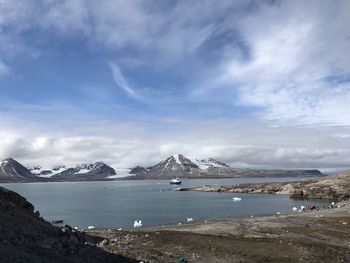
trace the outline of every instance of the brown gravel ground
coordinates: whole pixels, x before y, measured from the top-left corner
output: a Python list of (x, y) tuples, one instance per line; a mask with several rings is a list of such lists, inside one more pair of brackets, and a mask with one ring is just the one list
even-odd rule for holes
[(350, 201), (340, 203), (340, 208), (289, 214), (285, 215), (248, 218), (199, 221), (181, 225), (172, 225), (168, 226), (126, 230), (121, 231), (109, 229), (97, 229), (87, 231), (89, 235), (100, 237), (106, 239), (98, 245), (109, 252), (116, 253), (145, 262), (175, 262), (180, 258), (185, 258), (190, 262), (316, 262), (350, 262)]

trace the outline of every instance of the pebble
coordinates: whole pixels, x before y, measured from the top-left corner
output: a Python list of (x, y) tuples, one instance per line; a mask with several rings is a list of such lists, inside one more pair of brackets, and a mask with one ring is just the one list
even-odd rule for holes
[(324, 218), (326, 216), (322, 215), (317, 215), (314, 217), (320, 218)]

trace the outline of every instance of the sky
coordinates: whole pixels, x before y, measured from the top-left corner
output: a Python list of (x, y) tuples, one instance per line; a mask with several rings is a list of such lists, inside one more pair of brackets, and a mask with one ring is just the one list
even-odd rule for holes
[(152, 165), (175, 153), (198, 158), (215, 158), (234, 167), (269, 168), (315, 168), (326, 171), (350, 168), (350, 0), (303, 1), (234, 0), (180, 0), (176, 1), (162, 0), (0, 0), (0, 158), (12, 157), (28, 166), (40, 165), (47, 168), (59, 165), (103, 161), (116, 168)]

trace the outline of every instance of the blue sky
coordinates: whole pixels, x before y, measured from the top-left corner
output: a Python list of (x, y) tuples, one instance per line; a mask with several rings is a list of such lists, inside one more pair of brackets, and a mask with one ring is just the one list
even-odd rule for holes
[(0, 116), (2, 125), (0, 133), (0, 157), (13, 156), (28, 165), (52, 165), (102, 160), (116, 167), (130, 167), (137, 164), (150, 165), (174, 153), (180, 153), (201, 158), (213, 157), (239, 167), (313, 168), (330, 169), (347, 167), (350, 162), (350, 105), (350, 31), (349, 2), (345, 0), (329, 1), (214, 1), (113, 1), (109, 0), (21, 1), (0, 1)]

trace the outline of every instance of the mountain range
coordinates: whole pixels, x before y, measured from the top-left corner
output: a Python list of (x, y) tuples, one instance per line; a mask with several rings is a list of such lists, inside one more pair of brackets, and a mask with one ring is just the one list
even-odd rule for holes
[(154, 178), (154, 179), (179, 177), (180, 178), (222, 178), (245, 177), (298, 177), (319, 176), (323, 174), (318, 170), (275, 170), (257, 169), (237, 168), (233, 168), (226, 164), (212, 158), (204, 159), (188, 158), (180, 154), (175, 154), (155, 165), (147, 168), (138, 166), (130, 170), (130, 174), (135, 175), (135, 179), (141, 179)]
[(323, 174), (317, 170), (267, 170), (239, 168), (233, 168), (226, 164), (212, 158), (206, 159), (187, 158), (181, 154), (175, 154), (153, 166), (147, 167), (138, 166), (128, 169), (117, 169), (117, 171), (103, 162), (96, 162), (91, 164), (67, 165), (60, 166), (49, 169), (44, 169), (39, 166), (27, 168), (12, 158), (5, 159), (0, 164), (0, 182), (16, 182), (39, 181), (85, 181), (112, 180), (117, 178), (140, 179), (167, 179), (176, 177), (183, 178), (221, 178), (244, 177), (296, 177), (319, 176)]

